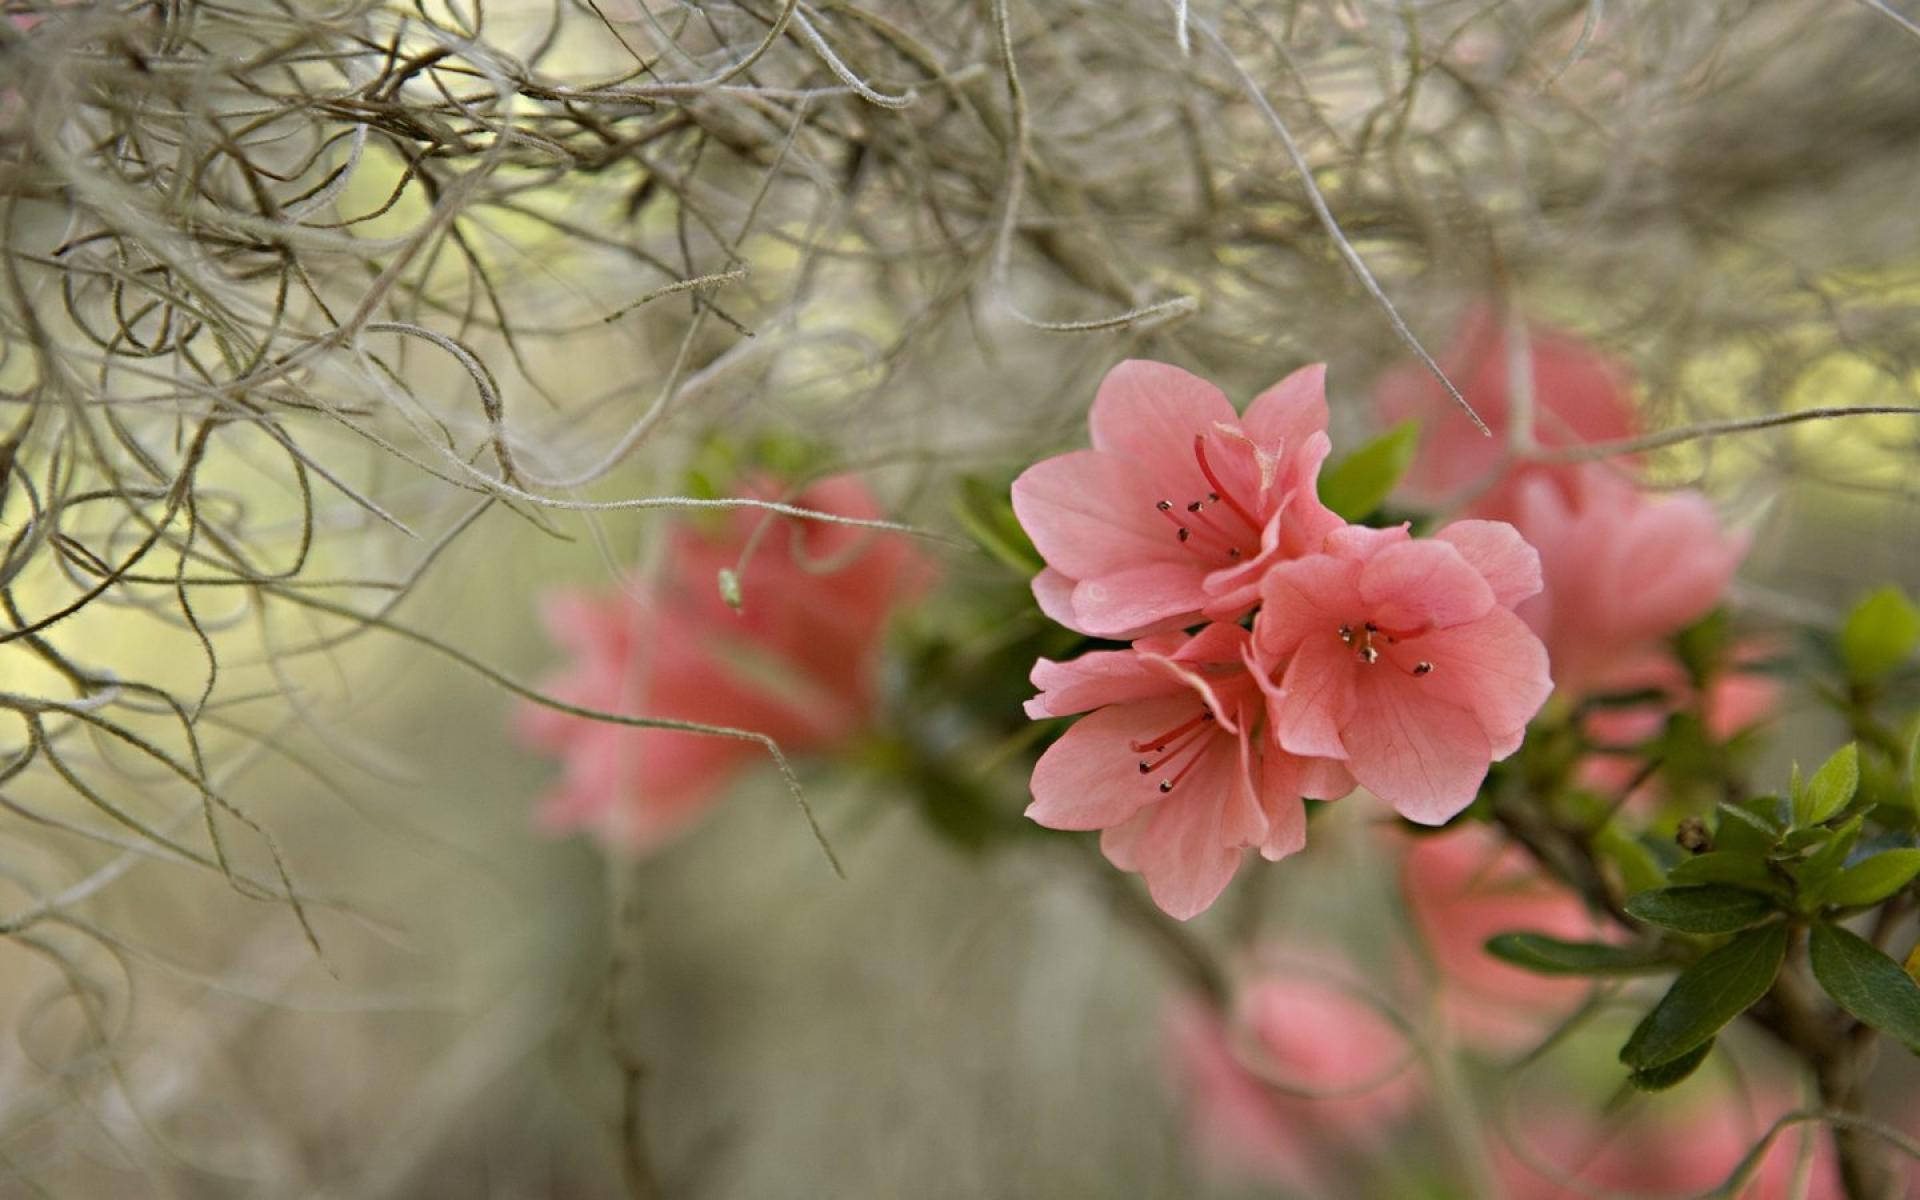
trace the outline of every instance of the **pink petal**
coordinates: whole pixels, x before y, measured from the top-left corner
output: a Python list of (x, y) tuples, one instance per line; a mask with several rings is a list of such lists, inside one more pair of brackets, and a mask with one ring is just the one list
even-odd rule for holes
[[(1154, 901), (1171, 916), (1184, 921), (1208, 908), (1228, 883), (1239, 865), (1252, 823), (1243, 810), (1253, 798), (1241, 783), (1237, 749), (1227, 738), (1217, 738), (1175, 791), (1160, 800), (1148, 825), (1135, 844), (1134, 853)], [(1265, 822), (1256, 808), (1252, 815), (1263, 835)]]
[(1031, 584), (1032, 592), (1042, 612), (1050, 619), (1077, 632), (1087, 632), (1077, 628), (1071, 601), (1072, 591), (1078, 582), (1051, 567), (1046, 567), (1035, 576)]
[(1180, 547), (1174, 529), (1155, 508), (1156, 497), (1141, 488), (1138, 473), (1123, 460), (1093, 451), (1076, 451), (1043, 460), (1024, 471), (1011, 486), (1012, 504), (1017, 518), (1049, 566), (1079, 580), (1156, 561), (1197, 562)]
[(1539, 554), (1511, 524), (1477, 519), (1453, 522), (1432, 535), (1454, 546), (1465, 560), (1485, 578), (1492, 590), (1496, 603), (1508, 608), (1540, 591), (1542, 586), (1541, 562)]
[(1102, 853), (1116, 867), (1125, 871), (1138, 871), (1139, 865), (1137, 847), (1155, 812), (1154, 806), (1146, 805), (1125, 822), (1102, 831), (1099, 842)]
[(1444, 823), (1472, 802), (1489, 764), (1492, 749), (1475, 714), (1423, 695), (1419, 686), (1423, 682), (1379, 662), (1373, 668), (1357, 672), (1356, 706), (1343, 734), (1350, 769), (1358, 782), (1408, 819), (1431, 826)]
[(1269, 719), (1275, 741), (1288, 753), (1310, 757), (1345, 758), (1348, 752), (1340, 731), (1355, 717), (1357, 675), (1376, 673), (1363, 667), (1334, 631), (1328, 630), (1300, 645), (1288, 667), (1279, 694), (1269, 698)]
[(1065, 663), (1040, 658), (1031, 671), (1030, 680), (1041, 693), (1026, 702), (1026, 714), (1035, 719), (1070, 715), (1109, 705), (1141, 700), (1176, 693), (1181, 685), (1155, 666), (1152, 659), (1130, 650), (1092, 651)]
[(1125, 640), (1194, 623), (1206, 601), (1203, 572), (1190, 563), (1148, 563), (1079, 581), (1071, 597), (1076, 628), (1095, 636)]
[(1404, 521), (1396, 525), (1378, 528), (1367, 526), (1345, 524), (1328, 534), (1324, 543), (1324, 552), (1365, 561), (1386, 547), (1411, 540), (1410, 522)]
[(1122, 824), (1143, 805), (1164, 798), (1157, 788), (1160, 776), (1143, 774), (1137, 767), (1143, 755), (1131, 749), (1131, 743), (1144, 742), (1190, 719), (1201, 709), (1196, 697), (1184, 692), (1177, 696), (1109, 706), (1080, 719), (1049, 747), (1036, 764), (1030, 781), (1034, 801), (1026, 810), (1026, 816), (1049, 828), (1075, 830), (1099, 829)]
[(1242, 422), (1249, 436), (1265, 447), (1281, 442), (1289, 452), (1301, 447), (1312, 434), (1326, 432), (1329, 417), (1325, 393), (1326, 364), (1313, 363), (1296, 370), (1258, 395), (1248, 407)]
[(1373, 620), (1386, 630), (1410, 630), (1451, 626), (1476, 619), (1494, 607), (1494, 594), (1486, 579), (1452, 546), (1440, 541), (1420, 540), (1385, 546), (1366, 563), (1359, 581), (1359, 590)]
[(1306, 640), (1335, 633), (1341, 625), (1352, 620), (1361, 606), (1358, 585), (1361, 569), (1359, 563), (1323, 554), (1276, 563), (1261, 586), (1262, 606), (1254, 621), (1254, 643), (1263, 661), (1271, 662), (1287, 655)]
[(1269, 738), (1263, 786), (1263, 800), (1271, 795), (1283, 795), (1328, 801), (1340, 799), (1354, 790), (1356, 783), (1344, 762), (1336, 759), (1298, 756), (1286, 752)]
[(1155, 650), (1144, 641), (1136, 644), (1136, 649), (1165, 654), (1178, 662), (1187, 663), (1242, 664), (1250, 636), (1246, 630), (1232, 623), (1217, 622), (1206, 625), (1176, 649), (1163, 651)]
[(1260, 801), (1267, 821), (1267, 835), (1259, 844), (1261, 856), (1269, 861), (1275, 861), (1304, 849), (1306, 842), (1306, 812), (1301, 798), (1302, 764), (1309, 761), (1285, 754), (1270, 746), (1264, 755), (1260, 786)]
[(1618, 551), (1620, 596), (1632, 602), (1632, 632), (1646, 636), (1659, 636), (1680, 629), (1706, 613), (1718, 602), (1745, 552), (1745, 540), (1723, 534), (1714, 511), (1699, 493), (1685, 492), (1653, 501), (1643, 501), (1624, 529)]
[[(1237, 413), (1219, 388), (1184, 370), (1166, 363), (1129, 359), (1113, 367), (1102, 380), (1089, 415), (1092, 448), (1150, 464), (1178, 457), (1180, 463), (1191, 465), (1194, 435), (1210, 432), (1215, 422), (1237, 423)], [(1148, 504), (1159, 497), (1147, 496)]]
[(1432, 672), (1412, 681), (1432, 697), (1451, 706), (1468, 709), (1479, 719), (1494, 760), (1502, 759), (1517, 748), (1527, 726), (1553, 689), (1546, 649), (1523, 621), (1506, 609), (1496, 607), (1474, 622), (1434, 631), (1390, 649), (1391, 665), (1409, 671), (1420, 659), (1432, 663)]
[(1268, 835), (1258, 844), (1261, 856), (1267, 861), (1278, 861), (1302, 850), (1306, 844), (1306, 814), (1303, 800), (1298, 793), (1274, 792), (1262, 795), (1261, 802), (1268, 824)]

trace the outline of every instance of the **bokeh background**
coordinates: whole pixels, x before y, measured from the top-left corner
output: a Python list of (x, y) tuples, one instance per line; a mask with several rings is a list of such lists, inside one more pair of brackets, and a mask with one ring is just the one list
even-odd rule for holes
[[(1920, 33), (1895, 1), (1285, 3), (543, 0), (480, 4), (7, 3), (0, 31), (0, 410), (6, 637), (0, 648), (0, 1195), (603, 1197), (636, 1194), (635, 1136), (667, 1196), (1176, 1196), (1273, 1194), (1208, 1157), (1167, 1067), (1166, 1013), (1187, 982), (1083, 838), (1012, 839), (980, 848), (928, 816), (931, 782), (870, 747), (799, 763), (807, 797), (847, 871), (838, 879), (772, 769), (754, 769), (688, 834), (640, 861), (534, 827), (555, 765), (516, 742), (510, 682), (535, 683), (559, 660), (536, 615), (546, 591), (644, 578), (676, 523), (701, 519), (658, 498), (732, 494), (726, 464), (857, 470), (942, 573), (898, 623), (881, 695), (890, 727), (917, 730), (1009, 822), (1026, 802), (1023, 761), (996, 749), (1021, 726), (1003, 599), (1022, 585), (970, 539), (954, 508), (1077, 439), (1099, 374), (1129, 355), (1179, 361), (1244, 399), (1301, 363), (1326, 360), (1337, 448), (1377, 434), (1374, 381), (1413, 354), (1396, 321), (1438, 356), (1464, 313), (1488, 301), (1576, 333), (1633, 374), (1643, 427), (1659, 432), (1828, 407), (1912, 406), (1920, 362)], [(1390, 813), (1358, 795), (1317, 816), (1307, 854), (1249, 872), (1188, 933), (1219, 956), (1335, 954), (1418, 1047), (1419, 1105), (1382, 1144), (1336, 1152), (1322, 1195), (1474, 1196), (1512, 1091), (1608, 1101), (1631, 1008), (1528, 1073), (1500, 1054), (1457, 1052), (1397, 882)], [(1829, 627), (1870, 586), (1917, 585), (1913, 416), (1844, 417), (1679, 441), (1646, 460), (1656, 486), (1701, 487), (1753, 544), (1730, 603), (1772, 628)], [(1793, 674), (1753, 773), (1819, 760), (1844, 733)], [(1723, 1071), (1654, 1102), (1680, 1114), (1741, 1091)], [(1912, 1073), (1896, 1063), (1875, 1084), (1891, 1118), (1913, 1110)], [(1741, 1078), (1784, 1071), (1758, 1036), (1733, 1035)], [(1004, 717), (929, 697), (941, 673)]]

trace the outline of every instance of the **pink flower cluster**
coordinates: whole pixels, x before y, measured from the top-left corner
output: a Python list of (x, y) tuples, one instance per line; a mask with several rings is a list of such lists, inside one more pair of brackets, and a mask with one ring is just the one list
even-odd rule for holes
[(1029, 817), (1054, 829), (1103, 830), (1102, 849), (1115, 865), (1142, 873), (1157, 904), (1181, 920), (1205, 910), (1227, 885), (1249, 847), (1273, 861), (1305, 845), (1304, 798), (1335, 799), (1362, 785), (1414, 821), (1438, 825), (1471, 803), (1490, 763), (1511, 754), (1551, 688), (1546, 651), (1513, 608), (1540, 589), (1540, 558), (1509, 524), (1470, 519), (1418, 540), (1405, 529), (1349, 526), (1319, 502), (1316, 476), (1329, 451), (1323, 366), (1305, 367), (1260, 394), (1241, 416), (1216, 387), (1169, 364), (1128, 360), (1107, 373), (1090, 412), (1092, 448), (1045, 459), (1014, 481), (1013, 509), (1048, 565), (1033, 583), (1043, 611), (1072, 630), (1133, 645), (1034, 667), (1033, 718), (1089, 713), (1048, 749), (1034, 769)]
[[(544, 690), (570, 704), (601, 711), (732, 727), (765, 734), (791, 753), (820, 752), (844, 743), (872, 722), (876, 699), (877, 660), (887, 616), (921, 590), (932, 574), (928, 562), (897, 534), (740, 508), (710, 525), (690, 523), (674, 530), (659, 574), (606, 593), (559, 591), (549, 595), (544, 616), (551, 636), (575, 656), (572, 665), (545, 682)], [(540, 821), (552, 831), (591, 830), (611, 845), (638, 853), (653, 849), (707, 810), (734, 773), (766, 753), (752, 741), (597, 721), (527, 704), (518, 723), (525, 741), (563, 759), (563, 777), (541, 804)], [(851, 475), (817, 482), (791, 501), (797, 507), (861, 520), (881, 515), (865, 485)], [(720, 571), (735, 568), (750, 545), (736, 609), (720, 595)], [(765, 484), (749, 490), (763, 498), (777, 493)]]
[[(1604, 741), (1622, 741), (1656, 732), (1665, 710), (1699, 703), (1719, 736), (1767, 715), (1775, 690), (1764, 677), (1734, 670), (1711, 682), (1707, 695), (1697, 698), (1665, 639), (1707, 614), (1720, 600), (1746, 551), (1746, 539), (1725, 533), (1705, 497), (1693, 490), (1658, 494), (1641, 488), (1612, 461), (1553, 465), (1508, 457), (1508, 441), (1515, 412), (1509, 333), (1487, 305), (1470, 311), (1444, 364), (1496, 436), (1483, 437), (1429, 374), (1409, 366), (1387, 374), (1376, 391), (1377, 410), (1387, 422), (1416, 417), (1424, 429), (1421, 451), (1402, 483), (1401, 494), (1419, 503), (1465, 502), (1466, 516), (1511, 523), (1540, 553), (1542, 589), (1515, 609), (1548, 647), (1557, 689), (1569, 701), (1598, 693), (1663, 691), (1666, 705), (1600, 714), (1591, 732)], [(1626, 371), (1580, 340), (1552, 329), (1529, 327), (1521, 357), (1531, 383), (1533, 441), (1548, 449), (1630, 437), (1640, 431)]]

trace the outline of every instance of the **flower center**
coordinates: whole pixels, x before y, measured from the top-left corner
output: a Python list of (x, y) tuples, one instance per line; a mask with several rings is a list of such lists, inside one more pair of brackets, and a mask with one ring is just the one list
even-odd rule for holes
[(1204, 706), (1199, 714), (1165, 732), (1144, 741), (1130, 741), (1129, 746), (1133, 753), (1153, 756), (1140, 758), (1136, 766), (1143, 777), (1163, 768), (1171, 772), (1159, 780), (1158, 791), (1168, 794), (1193, 768), (1199, 759), (1209, 736), (1217, 728), (1213, 712)]
[[(1395, 633), (1381, 629), (1376, 623), (1369, 621), (1363, 624), (1357, 632), (1351, 624), (1341, 624), (1336, 633), (1343, 643), (1354, 650), (1356, 658), (1364, 665), (1374, 665), (1382, 656), (1376, 641), (1385, 645), (1396, 645), (1400, 639)], [(1434, 664), (1427, 660), (1419, 660), (1410, 668), (1402, 668), (1415, 677), (1425, 677), (1434, 671)]]
[(1221, 566), (1238, 562), (1258, 552), (1262, 526), (1247, 506), (1224, 484), (1208, 459), (1205, 434), (1194, 437), (1193, 450), (1196, 461), (1210, 489), (1203, 497), (1179, 505), (1164, 497), (1156, 502), (1155, 509), (1175, 527), (1175, 535), (1180, 544), (1198, 556)]

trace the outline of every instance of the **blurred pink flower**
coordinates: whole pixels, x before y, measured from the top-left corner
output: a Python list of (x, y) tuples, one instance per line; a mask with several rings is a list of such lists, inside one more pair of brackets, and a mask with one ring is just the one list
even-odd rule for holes
[(1571, 1010), (1590, 987), (1583, 980), (1547, 977), (1503, 963), (1484, 950), (1486, 940), (1504, 932), (1533, 932), (1575, 941), (1599, 940), (1604, 930), (1573, 892), (1550, 883), (1524, 851), (1483, 825), (1473, 824), (1437, 835), (1410, 838), (1399, 871), (1403, 897), (1442, 981), (1441, 1008), (1458, 1033), (1471, 1041), (1505, 1049), (1527, 1043)]
[(1246, 847), (1258, 846), (1265, 859), (1276, 860), (1300, 849), (1306, 840), (1303, 795), (1330, 800), (1350, 791), (1354, 783), (1340, 764), (1295, 756), (1274, 745), (1266, 735), (1261, 685), (1248, 670), (1249, 634), (1236, 624), (1214, 623), (1195, 634), (1167, 633), (1141, 638), (1128, 650), (1091, 652), (1069, 662), (1038, 661), (1031, 676), (1040, 693), (1026, 704), (1034, 719), (1091, 711), (1048, 748), (1034, 768), (1027, 816), (1047, 828), (1103, 831), (1101, 849), (1115, 866), (1142, 874), (1157, 905), (1176, 918), (1187, 919), (1209, 907), (1236, 872)]
[[(1513, 410), (1507, 336), (1499, 312), (1484, 302), (1469, 310), (1440, 364), (1493, 433), (1483, 436), (1425, 367), (1408, 364), (1383, 375), (1374, 393), (1380, 419), (1388, 425), (1413, 417), (1422, 424), (1420, 452), (1399, 486), (1403, 495), (1423, 505), (1462, 501), (1476, 484), (1486, 488), (1470, 511), (1475, 516), (1503, 517), (1507, 493), (1524, 479), (1542, 478), (1564, 485), (1576, 469), (1536, 463), (1503, 470)], [(1541, 446), (1565, 446), (1630, 437), (1637, 432), (1636, 411), (1624, 371), (1579, 338), (1541, 326), (1527, 329), (1527, 364), (1532, 380), (1534, 440)]]
[(1513, 494), (1513, 508), (1504, 514), (1539, 551), (1544, 588), (1516, 609), (1547, 645), (1557, 683), (1564, 693), (1577, 696), (1634, 683), (1631, 674), (1644, 674), (1646, 653), (1665, 654), (1660, 641), (1703, 616), (1717, 604), (1745, 552), (1746, 539), (1723, 532), (1712, 509), (1698, 492), (1651, 495), (1595, 464), (1572, 476), (1565, 488), (1535, 478), (1522, 482)]
[[(1621, 1120), (1550, 1105), (1531, 1104), (1510, 1134), (1521, 1146), (1496, 1145), (1494, 1161), (1504, 1200), (1586, 1200), (1596, 1193), (1646, 1197), (1694, 1197), (1710, 1191), (1726, 1180), (1779, 1116), (1796, 1107), (1787, 1092), (1769, 1089), (1750, 1101), (1722, 1086), (1707, 1098), (1690, 1084), (1687, 1090), (1646, 1099)], [(1843, 1196), (1830, 1135), (1816, 1132), (1806, 1191), (1795, 1186), (1802, 1139), (1816, 1127), (1798, 1124), (1777, 1137), (1739, 1200), (1840, 1200)]]
[(1165, 1020), (1170, 1066), (1177, 1088), (1186, 1098), (1192, 1142), (1208, 1166), (1218, 1174), (1244, 1176), (1286, 1185), (1311, 1195), (1329, 1195), (1325, 1164), (1331, 1149), (1374, 1146), (1394, 1122), (1408, 1114), (1419, 1093), (1417, 1078), (1407, 1067), (1406, 1036), (1349, 989), (1313, 974), (1273, 971), (1241, 988), (1230, 1023), (1199, 1000), (1185, 999), (1170, 1007)]
[(1163, 363), (1129, 359), (1107, 372), (1089, 415), (1092, 448), (1044, 459), (1024, 472), (1011, 488), (1014, 511), (1048, 565), (1032, 584), (1041, 608), (1053, 619), (1082, 633), (1125, 639), (1195, 624), (1202, 617), (1231, 621), (1256, 603), (1259, 578), (1269, 564), (1317, 543), (1340, 520), (1317, 499), (1316, 474), (1329, 452), (1323, 364), (1302, 368), (1259, 395), (1241, 418), (1218, 388), (1183, 370)]
[(1263, 581), (1253, 640), (1263, 680), (1285, 668), (1278, 687), (1269, 689), (1269, 710), (1276, 743), (1291, 754), (1342, 760), (1358, 782), (1410, 820), (1439, 825), (1470, 804), (1491, 762), (1512, 754), (1551, 688), (1546, 651), (1511, 607), (1540, 589), (1539, 557), (1509, 525), (1465, 520), (1442, 529), (1433, 538), (1413, 540), (1404, 526), (1383, 530), (1346, 526), (1327, 536), (1319, 552), (1273, 565)]
[[(543, 690), (570, 704), (604, 711), (736, 727), (768, 735), (789, 752), (822, 751), (843, 743), (871, 721), (876, 700), (876, 669), (886, 617), (930, 580), (931, 565), (899, 535), (742, 509), (731, 510), (715, 527), (691, 522), (674, 530), (658, 580), (636, 580), (628, 591), (554, 591), (545, 601), (544, 618), (551, 637), (572, 654), (572, 664), (544, 683)], [(654, 848), (706, 811), (739, 768), (766, 757), (760, 745), (739, 739), (610, 724), (527, 704), (518, 713), (518, 729), (531, 745), (562, 758), (562, 779), (540, 804), (539, 821), (551, 831), (592, 830), (608, 844), (640, 853)], [(798, 507), (867, 520), (881, 515), (865, 486), (851, 475), (815, 483), (792, 501)], [(736, 612), (719, 594), (718, 571), (734, 567), (751, 539), (755, 547), (740, 575), (742, 605)]]
[[(1652, 691), (1659, 694), (1644, 704), (1598, 707), (1581, 716), (1581, 730), (1589, 741), (1612, 751), (1589, 754), (1581, 763), (1578, 780), (1589, 788), (1618, 792), (1628, 787), (1640, 774), (1643, 758), (1628, 749), (1659, 735), (1671, 713), (1696, 709), (1706, 735), (1720, 744), (1772, 717), (1781, 699), (1780, 682), (1754, 668), (1770, 651), (1767, 642), (1757, 640), (1733, 646), (1702, 690), (1696, 688), (1682, 665), (1663, 645), (1650, 644), (1611, 667), (1594, 684), (1594, 691), (1620, 693)], [(1637, 800), (1657, 793), (1658, 776), (1634, 794)]]

